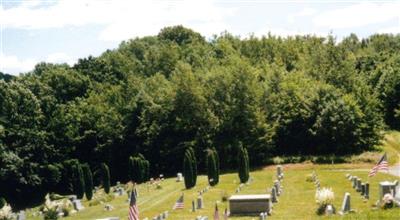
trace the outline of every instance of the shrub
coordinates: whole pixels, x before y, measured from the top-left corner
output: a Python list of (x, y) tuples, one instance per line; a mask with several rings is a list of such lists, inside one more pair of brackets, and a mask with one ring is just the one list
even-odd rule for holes
[(12, 217), (12, 211), (11, 206), (5, 203), (0, 209), (0, 220), (10, 220), (14, 219)]
[(108, 194), (110, 191), (110, 174), (108, 166), (104, 163), (102, 163), (101, 166), (102, 179), (102, 183), (104, 188), (104, 191)]
[(84, 179), (85, 185), (85, 194), (87, 199), (90, 200), (92, 199), (93, 193), (93, 178), (92, 173), (88, 164), (84, 164), (82, 167)]
[(319, 216), (320, 215), (324, 214), (325, 210), (328, 205), (332, 205), (333, 208), (334, 194), (334, 193), (331, 188), (323, 188), (321, 189), (316, 191), (316, 195), (315, 196), (318, 207), (316, 212)]
[(217, 153), (214, 148), (213, 150), (208, 150), (206, 159), (207, 161), (207, 172), (209, 183), (212, 186), (218, 184), (219, 180), (219, 173), (218, 168), (219, 164), (217, 161), (218, 156)]

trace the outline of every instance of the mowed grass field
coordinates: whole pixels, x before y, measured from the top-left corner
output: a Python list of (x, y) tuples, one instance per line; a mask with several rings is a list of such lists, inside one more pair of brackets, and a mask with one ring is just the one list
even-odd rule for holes
[[(380, 181), (388, 180), (389, 181), (400, 180), (400, 178), (384, 173), (378, 173), (375, 177), (368, 178), (369, 169), (375, 164), (353, 164), (317, 165), (309, 163), (284, 165), (283, 193), (279, 198), (279, 202), (274, 205), (272, 215), (267, 219), (374, 219), (400, 219), (400, 208), (388, 210), (374, 209), (373, 205), (378, 199), (379, 190), (378, 185)], [(183, 182), (176, 182), (176, 178), (168, 178), (161, 182), (162, 189), (156, 189), (155, 185), (142, 184), (138, 186), (139, 195), (138, 202), (140, 213), (140, 219), (148, 218), (150, 220), (155, 216), (165, 211), (169, 211), (169, 220), (193, 220), (196, 216), (205, 215), (212, 219), (217, 202), (221, 216), (228, 203), (222, 201), (222, 194), (233, 195), (239, 184), (239, 179), (237, 173), (228, 173), (220, 176), (220, 183), (203, 194), (205, 208), (191, 213), (191, 202), (197, 198), (199, 191), (207, 186), (207, 177), (203, 175), (198, 177), (196, 188), (185, 190)], [(317, 174), (322, 187), (331, 187), (335, 194), (334, 206), (339, 211), (345, 192), (349, 192), (351, 196), (351, 207), (356, 212), (342, 216), (337, 214), (330, 217), (321, 217), (314, 214), (317, 207), (315, 200), (315, 187), (314, 183), (306, 181), (307, 175), (311, 174), (314, 170)], [(127, 219), (128, 213), (128, 198), (125, 194), (107, 203), (89, 207), (89, 202), (84, 199), (83, 204), (87, 209), (63, 219), (68, 220), (77, 219), (90, 220), (108, 217), (120, 217), (120, 219)], [(262, 169), (251, 171), (252, 183), (244, 186), (239, 194), (254, 194), (269, 193), (276, 175), (276, 166), (268, 166)], [(387, 133), (382, 144), (383, 148), (387, 153), (391, 165), (399, 162), (398, 157), (400, 150), (400, 132)], [(357, 176), (370, 183), (370, 200), (364, 200), (351, 186), (351, 182), (344, 177), (347, 173)], [(181, 210), (172, 210), (173, 205), (183, 192), (185, 208)], [(245, 220), (258, 219), (258, 216), (233, 216), (228, 219), (241, 219)], [(27, 219), (43, 219), (40, 217), (32, 217), (32, 211), (27, 211)], [(105, 204), (113, 205), (114, 211), (104, 211)]]
[[(400, 219), (400, 209), (386, 210), (373, 210), (372, 206), (378, 198), (378, 185), (379, 181), (387, 180), (392, 181), (399, 178), (382, 173), (380, 173), (368, 180), (368, 171), (353, 171), (354, 166), (344, 165), (324, 165), (298, 164), (296, 165), (284, 165), (284, 171), (285, 177), (283, 181), (284, 192), (279, 198), (279, 202), (274, 204), (272, 216), (268, 219), (316, 219), (320, 218), (314, 213), (317, 206), (315, 202), (315, 184), (306, 181), (306, 176), (314, 171), (316, 172), (321, 183), (321, 187), (331, 187), (335, 194), (335, 207), (339, 210), (345, 192), (351, 193), (351, 207), (357, 212), (343, 216), (337, 215), (328, 219)], [(221, 175), (220, 182), (216, 187), (212, 187), (203, 196), (205, 204), (205, 209), (198, 210), (195, 212), (191, 212), (191, 202), (198, 196), (198, 191), (206, 187), (207, 183), (207, 176), (199, 176), (197, 187), (185, 191), (183, 182), (176, 182), (174, 178), (167, 179), (161, 182), (162, 189), (158, 189), (154, 186), (148, 187), (144, 184), (138, 186), (139, 193), (138, 202), (141, 219), (147, 217), (150, 219), (160, 213), (167, 210), (169, 211), (169, 219), (174, 220), (194, 219), (199, 215), (206, 215), (211, 219), (214, 212), (215, 203), (217, 202), (221, 214), (227, 205), (227, 202), (222, 202), (222, 194), (225, 192), (229, 194), (233, 194), (238, 186), (238, 177), (236, 173)], [(88, 207), (88, 201), (83, 200), (83, 205), (87, 208), (82, 211), (64, 219), (68, 220), (76, 219), (89, 220), (114, 216), (123, 219), (127, 219), (128, 211), (127, 195), (116, 197), (116, 198), (108, 203), (116, 208), (112, 211), (104, 211), (104, 204)], [(253, 194), (266, 193), (271, 186), (275, 178), (275, 165), (264, 169), (251, 172), (251, 176), (254, 180), (251, 184), (244, 186), (239, 194)], [(370, 183), (370, 199), (366, 201), (351, 187), (351, 182), (345, 178), (346, 172), (355, 175)], [(172, 210), (172, 206), (183, 192), (185, 196), (185, 208), (182, 210)], [(240, 217), (230, 217), (230, 219), (258, 219), (254, 216)], [(39, 218), (28, 218), (29, 219), (41, 219)], [(364, 164), (361, 168), (365, 168)]]

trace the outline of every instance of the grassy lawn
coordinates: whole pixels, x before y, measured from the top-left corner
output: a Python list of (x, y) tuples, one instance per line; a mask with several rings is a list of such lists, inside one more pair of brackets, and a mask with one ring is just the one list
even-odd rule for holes
[[(369, 179), (370, 185), (370, 200), (364, 201), (359, 194), (351, 187), (351, 183), (345, 177), (346, 172), (355, 175), (366, 181), (367, 177), (368, 171), (352, 171), (357, 166), (339, 165), (327, 165), (295, 164), (284, 166), (285, 179), (283, 181), (284, 192), (279, 198), (279, 202), (274, 205), (273, 212), (269, 219), (318, 219), (315, 210), (317, 206), (315, 202), (315, 188), (314, 184), (310, 182), (306, 182), (306, 176), (315, 170), (318, 175), (322, 187), (331, 187), (335, 194), (335, 207), (339, 210), (345, 192), (351, 193), (351, 206), (357, 212), (343, 217), (339, 216), (330, 217), (330, 218), (359, 219), (400, 219), (400, 209), (388, 210), (372, 210), (372, 206), (378, 198), (378, 182), (384, 180), (389, 180), (394, 181), (396, 177), (381, 173)], [(156, 189), (153, 185), (149, 188), (143, 184), (139, 186), (139, 196), (138, 201), (141, 219), (145, 217), (151, 218), (164, 211), (169, 210), (170, 215), (169, 219), (193, 219), (199, 215), (205, 215), (212, 217), (215, 204), (217, 200), (221, 213), (225, 208), (228, 202), (221, 202), (223, 191), (231, 195), (238, 186), (238, 178), (236, 173), (221, 175), (221, 183), (212, 188), (202, 196), (205, 202), (205, 209), (199, 210), (194, 213), (190, 211), (191, 205), (191, 201), (195, 199), (198, 191), (206, 187), (207, 181), (206, 176), (199, 176), (196, 188), (189, 190), (185, 190), (183, 182), (177, 183), (173, 177), (162, 182), (162, 189)], [(112, 211), (104, 211), (104, 204), (88, 207), (88, 201), (84, 200), (83, 203), (86, 209), (65, 219), (80, 219), (85, 220), (115, 216), (125, 219), (127, 218), (128, 208), (127, 196), (120, 196), (108, 203), (116, 208)], [(240, 194), (259, 193), (265, 193), (267, 189), (271, 187), (274, 179), (275, 171), (275, 165), (261, 170), (253, 171), (251, 174), (254, 180), (250, 185), (244, 187)], [(172, 211), (172, 207), (181, 193), (185, 193), (185, 209)], [(256, 219), (256, 217), (233, 217), (229, 219)], [(30, 219), (41, 219), (39, 218), (27, 218)]]
[[(400, 219), (400, 209), (384, 210), (375, 210), (371, 207), (378, 199), (378, 182), (385, 180), (393, 181), (400, 178), (383, 173), (379, 173), (371, 179), (367, 177), (369, 170), (373, 165), (364, 163), (355, 164), (316, 165), (309, 163), (284, 165), (284, 171), (285, 177), (283, 181), (284, 192), (279, 198), (279, 202), (274, 205), (272, 216), (267, 219), (376, 219)], [(220, 175), (220, 183), (204, 194), (205, 208), (191, 213), (191, 202), (196, 199), (199, 191), (207, 186), (207, 176), (199, 176), (197, 187), (185, 191), (183, 182), (176, 182), (174, 177), (161, 182), (161, 189), (143, 184), (138, 186), (139, 195), (138, 202), (141, 219), (153, 217), (164, 211), (169, 210), (169, 219), (174, 220), (193, 219), (199, 215), (205, 215), (212, 219), (216, 201), (222, 214), (228, 203), (221, 200), (224, 193), (232, 195), (239, 184), (239, 179), (236, 173)], [(345, 192), (349, 192), (351, 196), (351, 207), (356, 212), (344, 216), (320, 217), (315, 214), (317, 206), (315, 202), (315, 185), (310, 182), (306, 182), (306, 176), (315, 170), (321, 183), (321, 187), (331, 187), (335, 194), (334, 206), (339, 211)], [(80, 219), (85, 220), (115, 216), (121, 219), (127, 219), (128, 211), (128, 196), (124, 195), (114, 199), (108, 203), (115, 208), (111, 211), (104, 211), (104, 203), (89, 207), (89, 202), (84, 199), (83, 204), (87, 209), (66, 218), (64, 220)], [(249, 185), (244, 186), (240, 194), (256, 194), (269, 192), (275, 178), (275, 166), (270, 166), (263, 169), (251, 172), (251, 177), (255, 180)], [(387, 152), (389, 161), (392, 165), (399, 162), (400, 142), (400, 132), (388, 132), (382, 144), (383, 150)], [(364, 200), (351, 186), (351, 182), (344, 177), (348, 173), (357, 176), (370, 183), (370, 200)], [(172, 211), (172, 206), (183, 192), (185, 196), (185, 209)], [(230, 219), (259, 219), (255, 216), (250, 217), (230, 217)], [(28, 219), (42, 219), (39, 217), (32, 217), (32, 211), (27, 211)], [(383, 154), (374, 152), (374, 156), (378, 158)]]

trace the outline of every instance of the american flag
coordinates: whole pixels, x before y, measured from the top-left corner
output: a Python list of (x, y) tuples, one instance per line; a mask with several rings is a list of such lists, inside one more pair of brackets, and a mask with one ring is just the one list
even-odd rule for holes
[(139, 212), (138, 207), (136, 203), (136, 199), (137, 195), (136, 193), (136, 189), (133, 189), (131, 193), (129, 209), (129, 216), (128, 220), (139, 220)]
[(218, 207), (216, 203), (215, 207), (214, 218), (214, 220), (219, 220), (219, 216)]
[(223, 214), (224, 220), (228, 220), (228, 216), (229, 216), (227, 209), (228, 208), (225, 208), (224, 215)]
[(173, 208), (174, 209), (183, 209), (184, 207), (184, 195), (182, 194), (176, 202)]
[(380, 170), (384, 170), (388, 171), (388, 165), (386, 152), (379, 161), (371, 170), (372, 171), (370, 171), (368, 176), (371, 177), (375, 175), (376, 175), (376, 173)]

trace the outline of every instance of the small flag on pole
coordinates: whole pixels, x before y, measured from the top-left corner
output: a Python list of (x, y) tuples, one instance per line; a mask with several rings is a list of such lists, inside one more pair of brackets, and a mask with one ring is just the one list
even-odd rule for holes
[(219, 220), (219, 216), (218, 207), (216, 203), (215, 207), (214, 220)]
[(183, 209), (184, 207), (184, 195), (182, 194), (176, 202), (173, 208), (174, 209)]
[(228, 216), (229, 216), (227, 209), (228, 208), (225, 208), (224, 215), (223, 214), (224, 220), (228, 220)]
[(131, 192), (130, 202), (129, 209), (129, 220), (139, 220), (139, 212), (138, 207), (136, 203), (136, 189), (133, 189)]
[(371, 177), (375, 175), (376, 175), (376, 173), (380, 170), (384, 170), (388, 171), (388, 165), (386, 152), (381, 158), (377, 164), (373, 167), (369, 173), (369, 175), (367, 176)]

